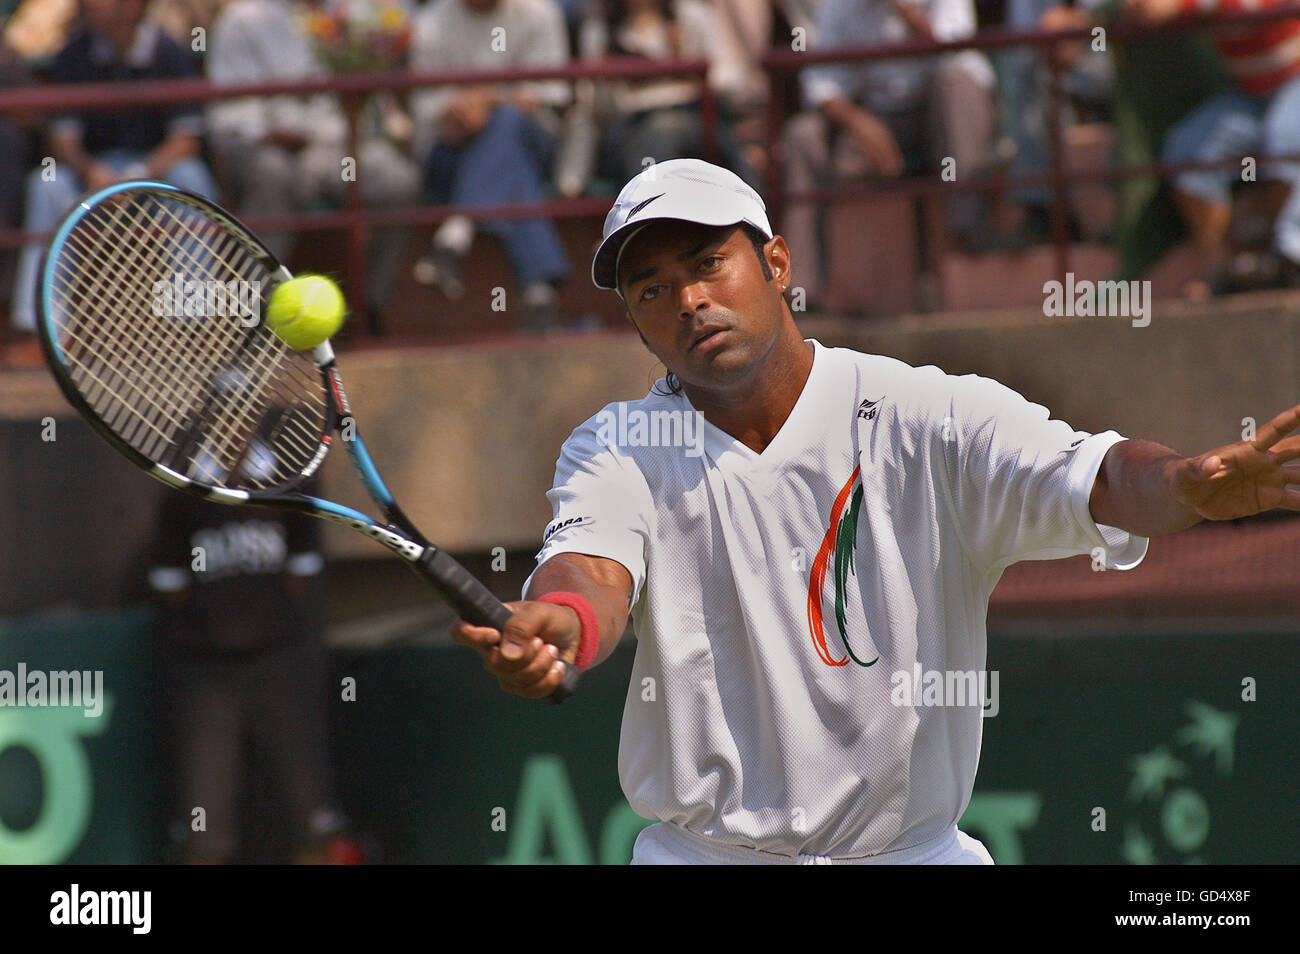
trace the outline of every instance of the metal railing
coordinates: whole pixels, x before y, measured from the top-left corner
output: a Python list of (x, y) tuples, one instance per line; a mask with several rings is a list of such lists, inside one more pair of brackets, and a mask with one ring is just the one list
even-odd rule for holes
[[(114, 84), (57, 84), (0, 88), (0, 114), (38, 118), (74, 110), (125, 110), (138, 107), (186, 104), (252, 96), (336, 94), (348, 118), (344, 156), (358, 156), (358, 115), (367, 97), (382, 91), (401, 92), (432, 87), (500, 84), (547, 79), (582, 80), (610, 80), (692, 76), (700, 79), (701, 93), (699, 104), (703, 128), (702, 147), (707, 159), (716, 156), (717, 100), (707, 82), (708, 62), (702, 59), (646, 60), (629, 56), (587, 61), (573, 61), (562, 66), (491, 71), (400, 71), (368, 75), (346, 74), (327, 78), (216, 86), (205, 79), (153, 80)], [(365, 249), (367, 233), (375, 227), (436, 224), (458, 214), (473, 218), (583, 217), (604, 214), (611, 205), (610, 199), (595, 197), (559, 198), (488, 205), (421, 205), (405, 208), (376, 209), (363, 207), (358, 180), (354, 176), (344, 182), (344, 203), (339, 211), (305, 212), (274, 216), (251, 214), (240, 218), (254, 232), (293, 231), (345, 231), (347, 236), (343, 281), (348, 299), (357, 302), (364, 301)], [(0, 229), (0, 250), (48, 238), (49, 232), (35, 233), (19, 229)], [(373, 333), (380, 332), (371, 315)]]
[[(786, 205), (793, 202), (827, 203), (873, 194), (932, 195), (1048, 186), (1052, 192), (1051, 229), (1058, 274), (1069, 272), (1067, 193), (1074, 184), (1170, 173), (1190, 169), (1228, 167), (1240, 161), (1125, 164), (1084, 172), (1067, 168), (1062, 131), (1062, 65), (1050, 50), (1059, 43), (1092, 38), (1094, 25), (1061, 31), (985, 29), (957, 41), (917, 39), (882, 45), (770, 51), (761, 62), (771, 76), (783, 76), (816, 64), (869, 61), (962, 51), (1034, 46), (1049, 68), (1048, 169), (1042, 173), (996, 173), (943, 182), (936, 176), (845, 183), (797, 193), (785, 192), (778, 149), (785, 116), (775, 96), (769, 100), (766, 125), (766, 200), (775, 222)], [(715, 92), (707, 84), (707, 60), (650, 61), (629, 57), (587, 61), (578, 59), (559, 67), (492, 71), (407, 71), (231, 86), (214, 85), (203, 79), (146, 81), (116, 84), (22, 86), (0, 89), (0, 115), (39, 117), (69, 110), (105, 110), (214, 101), (256, 95), (332, 93), (338, 95), (349, 118), (346, 155), (358, 155), (357, 115), (366, 97), (382, 91), (400, 92), (437, 86), (511, 83), (528, 80), (608, 80), (689, 76), (700, 78), (705, 158), (715, 158), (719, 115)], [(355, 177), (345, 182), (343, 207), (339, 211), (304, 212), (281, 216), (249, 215), (243, 218), (254, 231), (343, 231), (348, 234), (344, 278), (350, 299), (360, 301), (365, 267), (365, 238), (370, 229), (386, 226), (436, 224), (456, 214), (474, 218), (580, 217), (604, 215), (612, 203), (605, 197), (556, 198), (487, 206), (422, 205), (399, 209), (365, 209)], [(1184, 16), (1151, 26), (1120, 21), (1104, 25), (1108, 44), (1158, 39), (1168, 35), (1300, 16), (1299, 3), (1265, 9)], [(46, 234), (0, 228), (0, 250), (46, 238)], [(1298, 160), (1300, 156), (1269, 157)]]
[[(1236, 12), (1217, 12), (1179, 17), (1157, 24), (1117, 21), (1058, 31), (986, 29), (960, 40), (944, 41), (917, 39), (891, 44), (847, 46), (804, 51), (772, 50), (762, 59), (765, 70), (774, 75), (788, 74), (816, 64), (873, 61), (976, 49), (983, 51), (1033, 45), (1049, 69), (1048, 170), (1042, 173), (998, 173), (966, 177), (961, 181), (941, 181), (937, 176), (883, 181), (863, 181), (792, 193), (785, 192), (779, 161), (769, 162), (766, 186), (767, 204), (778, 220), (787, 202), (828, 202), (881, 193), (920, 195), (1005, 190), (1046, 185), (1052, 190), (1051, 228), (1057, 274), (1070, 272), (1067, 193), (1074, 183), (1120, 180), (1138, 176), (1163, 175), (1192, 169), (1227, 168), (1239, 163), (1241, 157), (1217, 162), (1118, 164), (1088, 172), (1070, 170), (1066, 163), (1061, 118), (1064, 96), (1061, 86), (1062, 63), (1050, 51), (1060, 43), (1090, 39), (1098, 25), (1104, 28), (1107, 44), (1159, 39), (1174, 34), (1300, 17), (1300, 2), (1270, 8)], [(768, 106), (767, 135), (770, 157), (772, 144), (779, 142), (784, 119), (775, 101)], [(1300, 154), (1268, 158), (1300, 160)]]

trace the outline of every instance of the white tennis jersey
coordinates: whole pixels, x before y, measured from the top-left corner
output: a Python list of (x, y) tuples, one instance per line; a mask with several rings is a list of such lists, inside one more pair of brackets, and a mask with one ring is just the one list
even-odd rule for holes
[(632, 616), (638, 643), (622, 724), (618, 769), (633, 810), (720, 843), (792, 856), (855, 857), (909, 849), (950, 833), (969, 802), (980, 754), (984, 697), (969, 678), (985, 670), (987, 599), (1005, 568), (1014, 562), (1091, 553), (1109, 568), (1130, 569), (1146, 556), (1147, 539), (1096, 524), (1089, 511), (1090, 491), (1104, 455), (1121, 435), (1080, 433), (998, 382), (815, 343), (811, 374), (786, 423), (761, 455), (701, 418), (684, 394), (666, 395), (662, 379), (643, 400), (611, 405), (576, 429), (562, 447), (550, 500), (555, 510), (537, 561), (568, 551), (608, 558), (625, 565), (633, 580)]

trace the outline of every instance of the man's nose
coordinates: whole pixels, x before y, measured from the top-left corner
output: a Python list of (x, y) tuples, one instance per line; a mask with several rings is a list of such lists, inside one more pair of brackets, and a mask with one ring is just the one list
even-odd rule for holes
[(701, 282), (688, 282), (682, 288), (680, 295), (680, 312), (682, 317), (692, 317), (694, 313), (702, 309), (707, 309), (709, 301)]

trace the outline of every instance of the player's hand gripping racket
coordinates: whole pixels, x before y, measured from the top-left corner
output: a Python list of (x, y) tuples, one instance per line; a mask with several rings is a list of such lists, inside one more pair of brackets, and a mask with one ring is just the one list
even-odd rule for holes
[[(297, 510), (354, 528), (389, 548), (421, 575), (470, 623), (502, 629), (512, 613), (459, 563), (426, 540), (398, 507), (371, 460), (355, 425), (328, 340), (309, 353), (292, 350), (261, 321), (262, 306), (276, 285), (293, 277), (254, 236), (226, 211), (202, 198), (160, 182), (126, 182), (109, 187), (83, 200), (55, 232), (42, 274), (40, 335), (49, 366), (68, 400), (110, 444), (163, 483), (214, 501)], [(387, 522), (380, 523), (361, 512), (301, 492), (301, 486), (318, 470), (337, 433), (344, 442), (357, 473)], [(576, 689), (578, 668), (567, 665), (563, 684), (548, 698), (559, 703)]]

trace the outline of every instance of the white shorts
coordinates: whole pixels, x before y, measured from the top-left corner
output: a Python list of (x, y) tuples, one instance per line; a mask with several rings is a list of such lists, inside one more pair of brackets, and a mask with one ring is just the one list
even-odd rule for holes
[(674, 824), (657, 823), (642, 830), (634, 845), (632, 864), (920, 864), (947, 865), (993, 865), (993, 860), (982, 843), (953, 827), (934, 839), (910, 848), (861, 857), (830, 857), (811, 855), (783, 855), (761, 850), (728, 845), (694, 834)]

